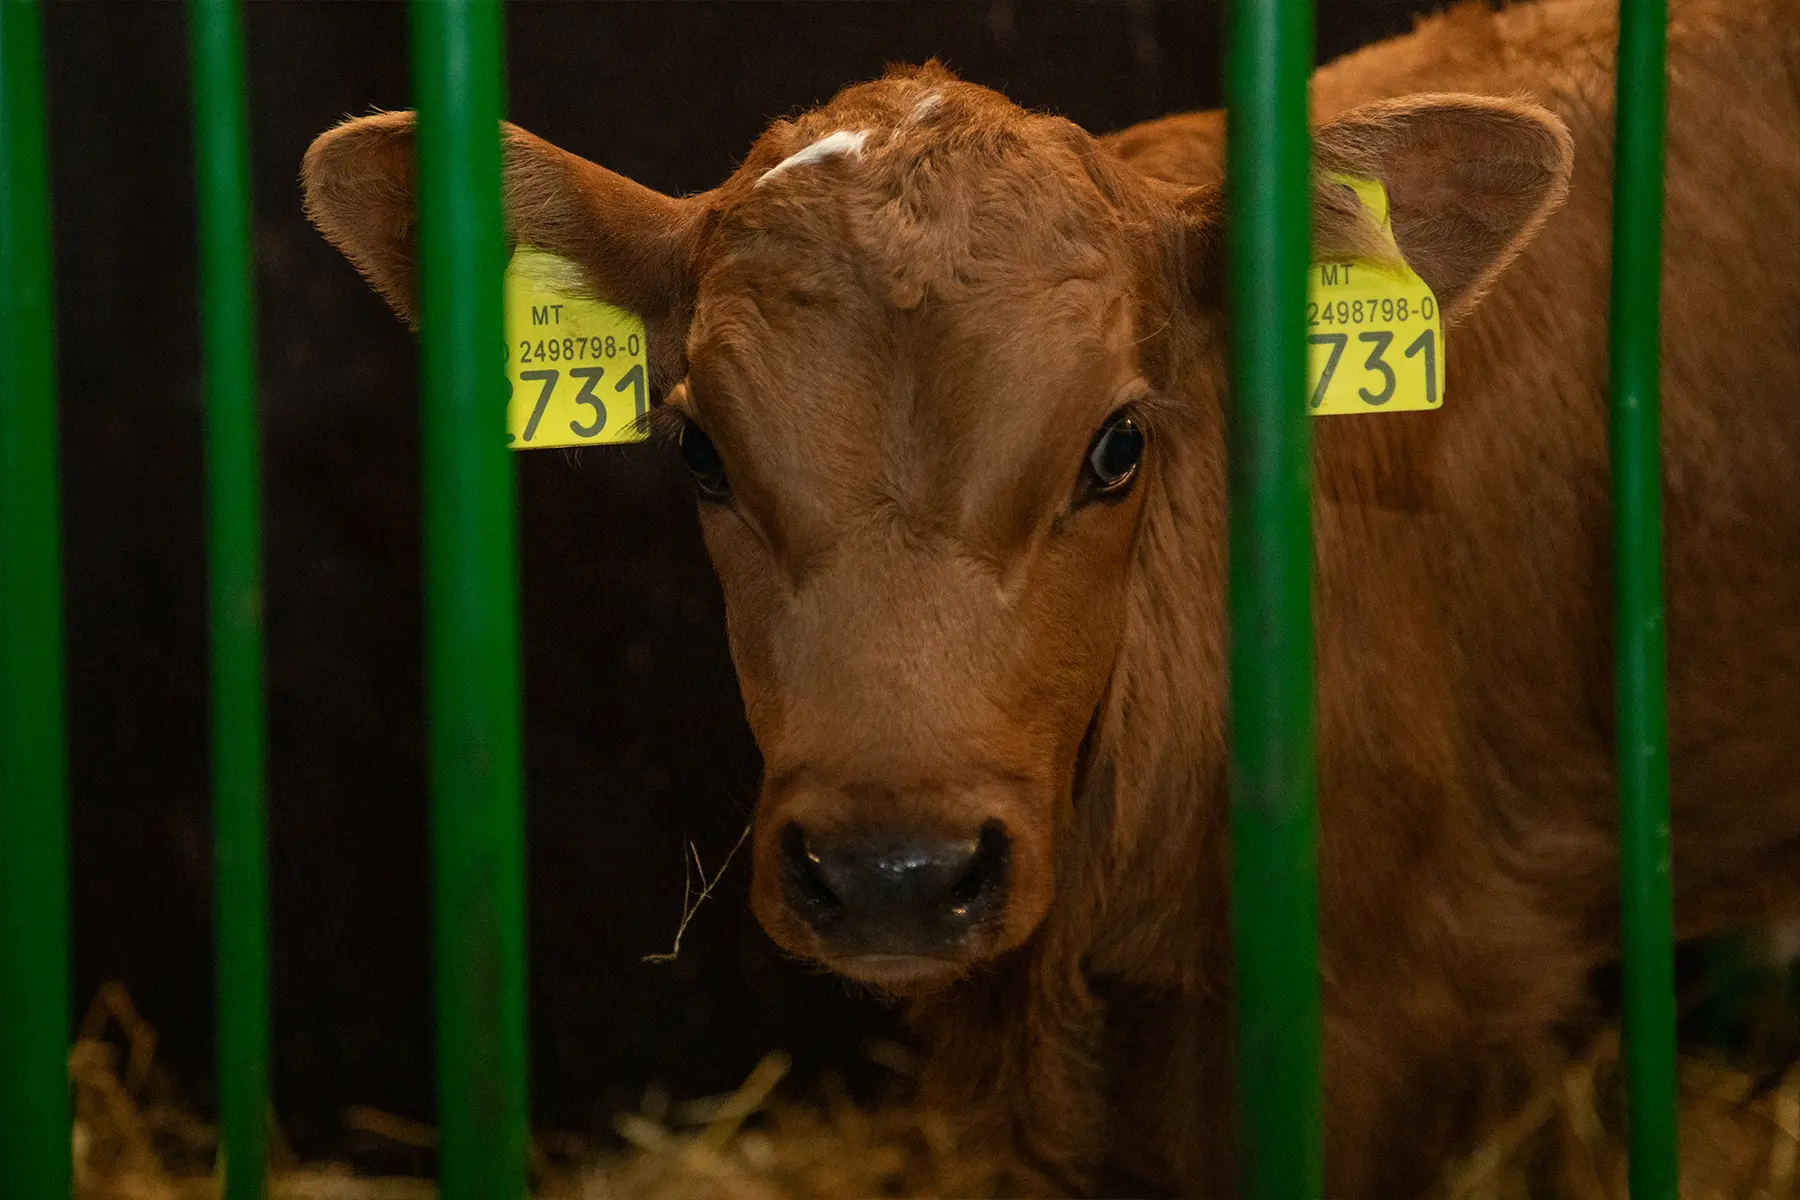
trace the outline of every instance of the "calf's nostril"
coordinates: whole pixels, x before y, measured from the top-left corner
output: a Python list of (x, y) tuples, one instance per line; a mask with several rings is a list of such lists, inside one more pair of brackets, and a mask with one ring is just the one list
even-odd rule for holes
[(961, 917), (978, 917), (984, 915), (1002, 896), (1007, 885), (1010, 862), (1010, 842), (1000, 821), (990, 820), (982, 828), (976, 842), (976, 849), (969, 866), (950, 892), (951, 914)]
[(820, 863), (807, 844), (806, 835), (799, 825), (791, 822), (782, 829), (780, 858), (782, 879), (789, 903), (816, 925), (826, 922), (842, 910), (843, 902), (826, 880), (820, 869)]

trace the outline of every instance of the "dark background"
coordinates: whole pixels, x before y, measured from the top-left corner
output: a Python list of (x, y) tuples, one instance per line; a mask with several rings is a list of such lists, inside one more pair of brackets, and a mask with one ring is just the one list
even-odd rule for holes
[[(340, 1152), (339, 1111), (363, 1103), (427, 1119), (431, 1110), (414, 350), (409, 334), (301, 217), (296, 171), (309, 140), (347, 115), (408, 105), (406, 11), (399, 3), (251, 3), (248, 15), (264, 429), (277, 1108), (303, 1155)], [(656, 1079), (681, 1096), (732, 1088), (771, 1047), (794, 1051), (801, 1075), (850, 1063), (891, 1018), (835, 981), (780, 959), (748, 913), (741, 862), (696, 920), (674, 965), (644, 964), (642, 955), (668, 949), (681, 911), (686, 841), (714, 868), (748, 821), (758, 769), (724, 645), (720, 605), (679, 469), (650, 447), (518, 455), (525, 634), (534, 1121), (593, 1131)], [(60, 2), (47, 7), (65, 500), (79, 1002), (120, 978), (162, 1035), (162, 1055), (198, 1105), (210, 1104), (209, 803), (195, 266), (185, 28), (180, 4)], [(697, 192), (723, 179), (766, 124), (898, 62), (938, 56), (964, 76), (1103, 132), (1166, 112), (1218, 104), (1219, 13), (1212, 4), (1163, 0), (950, 0), (907, 3), (512, 3), (508, 13), (510, 117), (559, 144), (667, 192)], [(1409, 0), (1320, 0), (1321, 58), (1410, 27)]]

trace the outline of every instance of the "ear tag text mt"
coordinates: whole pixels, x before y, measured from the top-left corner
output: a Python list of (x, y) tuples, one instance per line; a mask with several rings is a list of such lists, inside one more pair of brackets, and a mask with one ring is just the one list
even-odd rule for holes
[(638, 442), (648, 437), (643, 418), (648, 409), (647, 340), (643, 321), (635, 314), (593, 298), (577, 266), (565, 258), (520, 245), (505, 271), (504, 320), (507, 343), (506, 368), (511, 393), (507, 411), (507, 443), (513, 450)]
[(1310, 269), (1307, 320), (1309, 411), (1315, 415), (1412, 411), (1440, 408), (1444, 397), (1444, 352), (1441, 313), (1431, 289), (1406, 263), (1393, 236), (1387, 193), (1379, 181), (1332, 173), (1328, 178), (1351, 189), (1380, 229), (1391, 254), (1387, 260), (1369, 259), (1313, 263)]

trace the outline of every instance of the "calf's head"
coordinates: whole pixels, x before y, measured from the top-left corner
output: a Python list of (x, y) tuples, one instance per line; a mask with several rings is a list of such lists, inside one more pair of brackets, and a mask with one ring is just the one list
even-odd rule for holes
[[(822, 109), (770, 128), (735, 175), (715, 191), (679, 200), (646, 189), (510, 126), (505, 130), (508, 237), (576, 260), (596, 295), (638, 312), (647, 322), (660, 423), (694, 473), (705, 540), (722, 583), (742, 697), (767, 767), (755, 825), (753, 905), (778, 944), (863, 980), (902, 991), (942, 983), (1026, 941), (1048, 912), (1097, 712), (1115, 675), (1147, 539), (1222, 537), (1222, 498), (1189, 515), (1193, 528), (1148, 530), (1155, 496), (1183, 488), (1178, 463), (1221, 454), (1218, 184), (1178, 187), (1138, 176), (1088, 134), (929, 67), (847, 90)], [(1467, 305), (1559, 198), (1567, 171), (1566, 137), (1552, 116), (1518, 103), (1441, 96), (1357, 111), (1320, 131), (1320, 162), (1386, 180), (1402, 246), (1452, 315)], [(317, 139), (304, 164), (309, 214), (405, 317), (415, 313), (411, 115), (385, 114), (346, 123)], [(1326, 185), (1318, 192), (1321, 251), (1381, 253), (1378, 235), (1347, 194)]]

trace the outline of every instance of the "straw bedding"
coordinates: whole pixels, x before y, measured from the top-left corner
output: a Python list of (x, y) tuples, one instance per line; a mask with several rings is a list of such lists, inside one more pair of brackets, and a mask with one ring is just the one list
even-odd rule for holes
[[(625, 1150), (567, 1136), (543, 1135), (534, 1141), (533, 1188), (539, 1200), (789, 1200), (871, 1196), (984, 1198), (1049, 1195), (1048, 1187), (1023, 1166), (960, 1149), (955, 1123), (945, 1115), (914, 1107), (862, 1108), (827, 1085), (808, 1098), (774, 1098), (787, 1062), (773, 1054), (731, 1095), (677, 1105), (652, 1094), (640, 1112), (619, 1115), (615, 1126)], [(76, 1115), (73, 1137), (77, 1200), (217, 1200), (213, 1130), (178, 1104), (156, 1069), (154, 1037), (121, 989), (108, 987), (81, 1029), (71, 1059)], [(1622, 1082), (1617, 1037), (1608, 1034), (1583, 1057), (1547, 1071), (1536, 1094), (1492, 1130), (1478, 1152), (1445, 1171), (1445, 1200), (1523, 1200), (1527, 1197), (1625, 1200)], [(1800, 1200), (1800, 1065), (1761, 1083), (1713, 1055), (1689, 1054), (1681, 1065), (1683, 1196), (1688, 1200)], [(362, 1177), (344, 1165), (300, 1165), (276, 1138), (274, 1200), (427, 1200), (436, 1190), (424, 1179)], [(384, 1114), (354, 1109), (345, 1120), (362, 1135), (430, 1152), (430, 1128)]]

